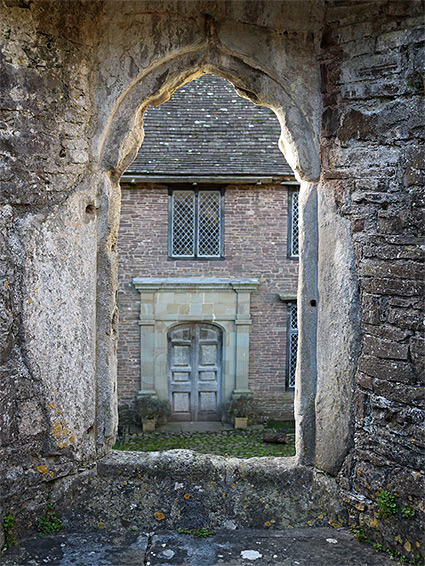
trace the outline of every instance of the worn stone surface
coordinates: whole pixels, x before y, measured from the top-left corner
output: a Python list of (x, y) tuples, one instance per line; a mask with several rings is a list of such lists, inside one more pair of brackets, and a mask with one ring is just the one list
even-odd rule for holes
[[(111, 448), (116, 430), (116, 239), (119, 217), (119, 177), (135, 154), (144, 134), (140, 127), (143, 110), (151, 102), (160, 103), (183, 82), (205, 71), (215, 72), (232, 81), (241, 94), (274, 108), (282, 127), (281, 147), (301, 182), (300, 339), (300, 356), (296, 397), (299, 460), (339, 475), (340, 494), (354, 522), (363, 524), (370, 537), (413, 557), (424, 549), (423, 334), (423, 261), (424, 193), (423, 189), (424, 101), (421, 77), (424, 56), (423, 1), (227, 2), (102, 2), (66, 1), (62, 2), (3, 0), (1, 19), (2, 55), (1, 130), (3, 154), (1, 162), (1, 336), (1, 512), (14, 514), (20, 531), (43, 510), (53, 482), (86, 469)], [(387, 520), (379, 517), (377, 500), (383, 488), (394, 494), (398, 512)], [(331, 431), (338, 431), (326, 457), (326, 439)], [(403, 518), (402, 507), (414, 509), (414, 519)], [(335, 269), (335, 279), (322, 271)]]
[(70, 477), (57, 482), (53, 494), (57, 508), (69, 528), (94, 528), (100, 522), (111, 527), (134, 526), (146, 529), (200, 528), (206, 525), (215, 528), (224, 527), (229, 521), (239, 528), (278, 528), (303, 525), (325, 526), (329, 524), (340, 526), (346, 523), (346, 515), (336, 496), (336, 480), (323, 474), (317, 474), (310, 468), (296, 465), (294, 458), (252, 458), (248, 460), (201, 454), (187, 450), (172, 450), (165, 452), (144, 453), (115, 451), (97, 463), (97, 467), (83, 476)]
[(238, 566), (258, 565), (292, 566), (299, 564), (321, 566), (382, 566), (395, 563), (391, 558), (355, 541), (350, 533), (343, 529), (323, 528), (290, 529), (283, 532), (260, 530), (232, 530), (228, 528), (204, 538), (161, 530), (156, 534), (134, 531), (98, 530), (90, 533), (70, 532), (22, 541), (21, 546), (7, 552), (2, 561), (5, 566), (37, 566), (42, 563), (79, 566), (113, 565), (117, 566), (146, 564), (163, 566), (180, 564), (190, 566), (213, 566), (222, 564)]

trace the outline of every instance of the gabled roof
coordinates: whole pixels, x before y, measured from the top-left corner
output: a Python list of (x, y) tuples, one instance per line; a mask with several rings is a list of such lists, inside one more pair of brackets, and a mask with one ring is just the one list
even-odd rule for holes
[(184, 85), (174, 93), (170, 99), (157, 108), (149, 107), (144, 116), (145, 138), (136, 158), (126, 171), (125, 176), (131, 175), (155, 177), (191, 177), (234, 176), (271, 177), (292, 175), (292, 171), (278, 148), (278, 141), (280, 134), (280, 126), (277, 118), (271, 109), (254, 105), (251, 101), (240, 97), (228, 81), (211, 73)]

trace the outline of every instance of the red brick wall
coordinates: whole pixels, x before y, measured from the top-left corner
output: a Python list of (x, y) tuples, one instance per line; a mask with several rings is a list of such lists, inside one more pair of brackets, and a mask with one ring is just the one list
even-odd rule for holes
[(278, 294), (284, 291), (295, 291), (297, 286), (298, 260), (287, 259), (287, 228), (288, 188), (279, 185), (257, 186), (227, 186), (225, 192), (224, 233), (225, 259), (201, 261), (187, 260), (169, 260), (167, 251), (168, 237), (168, 190), (166, 186), (144, 185), (137, 188), (123, 187), (122, 196), (121, 222), (118, 240), (119, 260), (119, 287), (120, 333), (118, 352), (118, 392), (121, 405), (133, 402), (139, 387), (140, 374), (139, 309), (139, 293), (132, 288), (132, 277), (181, 277), (186, 276), (255, 277), (260, 283), (258, 290), (251, 295), (252, 326), (251, 330), (249, 383), (255, 397), (268, 413), (282, 417), (283, 397), (285, 390), (286, 364), (286, 305), (280, 301)]

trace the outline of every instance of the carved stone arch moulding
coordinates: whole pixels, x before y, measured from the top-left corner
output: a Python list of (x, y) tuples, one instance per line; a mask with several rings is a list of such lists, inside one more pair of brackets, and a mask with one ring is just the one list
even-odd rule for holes
[[(280, 147), (300, 182), (300, 253), (298, 315), (299, 339), (295, 394), (295, 407), (298, 462), (306, 464), (315, 464), (325, 471), (336, 474), (352, 443), (352, 383), (354, 375), (358, 320), (352, 314), (356, 288), (351, 237), (348, 224), (336, 211), (331, 196), (318, 193), (320, 174), (319, 126), (317, 108), (320, 104), (320, 86), (309, 88), (310, 95), (316, 100), (296, 99), (291, 90), (291, 81), (238, 54), (202, 47), (161, 61), (138, 77), (120, 96), (104, 130), (94, 137), (92, 152), (100, 166), (99, 201), (104, 208), (104, 220), (98, 224), (98, 242), (108, 242), (118, 230), (119, 214), (119, 178), (135, 156), (143, 139), (143, 114), (149, 104), (158, 105), (166, 101), (177, 88), (205, 73), (215, 73), (232, 82), (238, 92), (258, 104), (270, 107), (277, 114), (281, 127)], [(101, 245), (99, 254), (106, 256), (99, 262), (98, 280), (111, 282), (98, 290), (99, 320), (106, 320), (111, 297), (115, 296), (114, 253)], [(329, 305), (340, 304), (336, 319), (329, 320)], [(332, 338), (332, 349), (328, 340), (335, 326), (344, 330)], [(338, 271), (340, 279), (329, 278), (326, 274)], [(349, 292), (341, 291), (341, 278)], [(338, 368), (331, 376), (328, 370), (330, 366)], [(319, 270), (319, 265), (326, 266), (326, 270)], [(105, 394), (101, 402), (108, 403)], [(312, 65), (317, 65), (317, 60), (312, 59)], [(110, 380), (115, 372), (110, 369)], [(319, 224), (319, 218), (327, 220)], [(338, 250), (345, 252), (338, 256)]]
[(233, 84), (240, 95), (250, 99), (255, 103), (271, 108), (276, 114), (281, 126), (280, 147), (286, 159), (300, 181), (316, 182), (320, 176), (320, 167), (318, 126), (303, 108), (302, 101), (297, 101), (290, 93), (290, 86), (267, 70), (250, 64), (237, 55), (202, 49), (195, 52), (190, 52), (160, 63), (143, 74), (119, 99), (112, 116), (106, 126), (106, 131), (96, 138), (98, 145), (94, 150), (99, 152), (102, 171), (111, 171), (117, 180), (135, 156), (143, 140), (142, 118), (144, 112), (149, 104), (157, 106), (166, 101), (177, 88), (205, 73), (214, 73), (227, 79)]

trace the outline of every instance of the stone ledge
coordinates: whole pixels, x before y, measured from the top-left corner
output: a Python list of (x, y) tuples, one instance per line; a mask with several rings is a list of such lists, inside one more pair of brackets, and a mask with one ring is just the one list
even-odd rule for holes
[(186, 450), (171, 450), (166, 452), (153, 452), (147, 453), (114, 451), (98, 462), (96, 473), (84, 476), (64, 479), (58, 486), (56, 497), (58, 509), (64, 510), (69, 526), (95, 528), (100, 521), (110, 528), (123, 525), (122, 520), (141, 528), (154, 529), (158, 528), (175, 529), (181, 527), (195, 528), (207, 525), (212, 528), (221, 528), (230, 520), (239, 528), (263, 528), (269, 524), (275, 528), (284, 528), (292, 526), (327, 526), (329, 521), (342, 526), (346, 518), (336, 495), (336, 479), (297, 464), (295, 458), (263, 458), (241, 459), (202, 454)]

